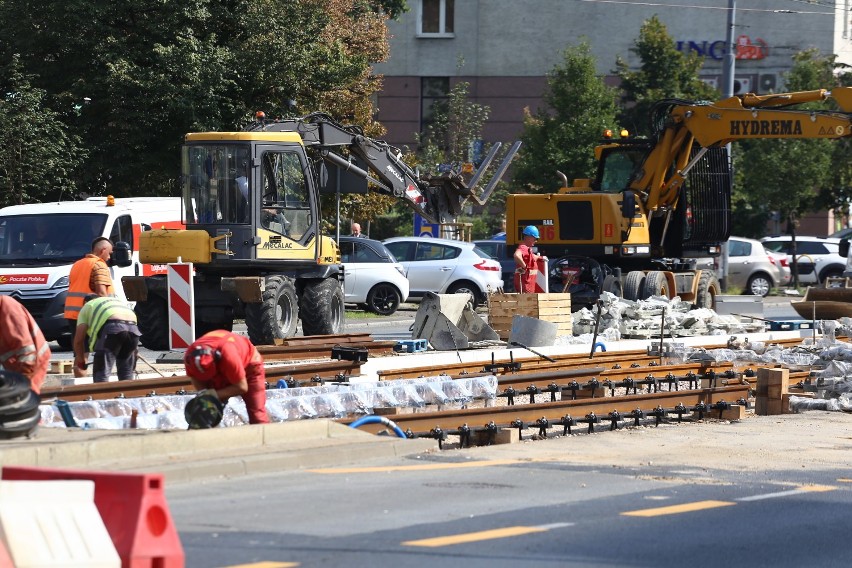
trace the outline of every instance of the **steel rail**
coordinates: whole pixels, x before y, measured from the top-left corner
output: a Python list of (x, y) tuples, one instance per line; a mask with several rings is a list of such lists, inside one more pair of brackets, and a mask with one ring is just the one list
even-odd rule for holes
[[(592, 414), (603, 417), (611, 412), (628, 413), (639, 410), (645, 413), (653, 412), (659, 407), (665, 409), (682, 405), (687, 408), (703, 403), (708, 406), (721, 402), (732, 404), (748, 398), (749, 386), (745, 385), (730, 385), (714, 388), (659, 392), (613, 397), (593, 398), (497, 407), (473, 408), (439, 411), (428, 413), (398, 414), (384, 415), (405, 431), (418, 436), (426, 435), (436, 430), (446, 431), (467, 428), (473, 431), (486, 430), (493, 426), (502, 427), (517, 427), (517, 423), (531, 424), (542, 419), (552, 424), (566, 418), (583, 418)], [(387, 428), (379, 424), (368, 424), (360, 428), (373, 433), (381, 432)], [(343, 424), (349, 424), (356, 419), (347, 418), (336, 420)]]
[[(41, 393), (41, 401), (57, 398), (68, 401), (97, 400), (113, 398), (127, 398), (160, 395), (172, 395), (194, 390), (190, 380), (185, 374), (167, 378), (137, 379), (126, 381), (115, 381), (44, 388)], [(300, 381), (308, 384), (341, 381), (352, 375), (360, 375), (360, 363), (342, 360), (289, 365), (265, 366), (267, 382), (274, 385), (279, 379)]]

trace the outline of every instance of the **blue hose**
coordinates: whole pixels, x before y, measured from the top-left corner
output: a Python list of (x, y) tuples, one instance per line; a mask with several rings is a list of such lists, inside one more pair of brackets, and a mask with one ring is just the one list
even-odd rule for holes
[(392, 428), (399, 438), (408, 438), (402, 430), (397, 424), (383, 416), (372, 415), (368, 415), (358, 419), (350, 424), (349, 426), (353, 428), (357, 428), (365, 424), (373, 424), (378, 423)]
[(602, 352), (606, 352), (607, 350), (604, 343), (602, 342), (598, 342), (594, 344), (594, 347), (593, 352), (598, 350), (599, 347)]

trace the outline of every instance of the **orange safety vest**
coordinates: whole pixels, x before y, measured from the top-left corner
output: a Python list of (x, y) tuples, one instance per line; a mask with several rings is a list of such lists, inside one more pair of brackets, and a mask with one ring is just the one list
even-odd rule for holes
[[(85, 296), (96, 292), (90, 286), (92, 271), (97, 263), (104, 262), (102, 259), (91, 255), (87, 255), (72, 266), (69, 276), (69, 288), (67, 293), (64, 314), (65, 319), (77, 319), (80, 311), (84, 304)], [(107, 291), (108, 295), (114, 295), (113, 285), (109, 285)]]

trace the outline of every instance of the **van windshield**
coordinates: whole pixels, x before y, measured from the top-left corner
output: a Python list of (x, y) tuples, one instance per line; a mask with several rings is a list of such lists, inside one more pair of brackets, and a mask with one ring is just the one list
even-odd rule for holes
[(106, 214), (88, 213), (78, 214), (49, 214), (4, 216), (0, 217), (0, 265), (17, 264), (37, 264), (42, 263), (55, 264), (75, 262), (91, 251), (91, 243), (98, 236), (102, 236), (107, 218)]

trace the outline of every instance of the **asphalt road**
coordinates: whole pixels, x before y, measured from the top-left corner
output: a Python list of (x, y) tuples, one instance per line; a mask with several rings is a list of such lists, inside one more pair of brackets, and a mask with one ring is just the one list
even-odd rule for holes
[[(276, 475), (169, 488), (169, 504), (185, 551), (188, 568), (243, 566), (390, 566), (412, 568), (462, 565), (466, 568), (587, 566), (592, 567), (725, 566), (828, 567), (848, 565), (847, 529), (852, 518), (850, 481), (826, 470), (794, 470), (768, 473), (684, 466), (660, 467), (638, 462), (635, 467), (572, 465), (570, 440), (553, 440), (565, 444), (565, 458), (537, 460), (533, 454), (514, 460), (478, 459), (453, 451), (370, 464), (364, 467), (284, 472)], [(599, 445), (619, 433), (594, 434)]]

